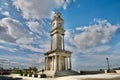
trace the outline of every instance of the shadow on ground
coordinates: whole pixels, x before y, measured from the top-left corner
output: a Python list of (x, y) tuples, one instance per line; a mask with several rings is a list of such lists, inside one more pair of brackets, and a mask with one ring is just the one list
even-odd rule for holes
[(22, 78), (15, 78), (4, 76), (0, 76), (0, 80), (22, 80)]

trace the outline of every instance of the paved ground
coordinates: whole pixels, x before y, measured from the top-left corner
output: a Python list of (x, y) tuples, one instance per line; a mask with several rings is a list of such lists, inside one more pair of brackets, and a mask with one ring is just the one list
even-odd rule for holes
[[(4, 77), (0, 76), (0, 80), (116, 80), (120, 80), (120, 74), (111, 73), (109, 74), (103, 74), (89, 75), (80, 75), (68, 76), (53, 78), (39, 78), (27, 77), (16, 75), (10, 75), (9, 74), (9, 79), (8, 77)], [(14, 77), (12, 78), (10, 78), (10, 77)], [(21, 78), (22, 78), (23, 79), (21, 79)]]
[(15, 78), (4, 76), (0, 76), (0, 80), (22, 80), (22, 78)]

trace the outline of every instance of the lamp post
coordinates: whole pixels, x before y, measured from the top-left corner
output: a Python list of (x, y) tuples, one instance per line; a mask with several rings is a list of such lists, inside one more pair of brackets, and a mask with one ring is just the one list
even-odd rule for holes
[(110, 67), (108, 57), (106, 57), (107, 62), (108, 70), (110, 70)]

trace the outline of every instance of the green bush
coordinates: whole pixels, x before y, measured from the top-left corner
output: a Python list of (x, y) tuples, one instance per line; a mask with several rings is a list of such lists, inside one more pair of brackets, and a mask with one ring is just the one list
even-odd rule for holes
[(20, 71), (18, 70), (15, 70), (11, 71), (11, 74), (20, 74)]
[(23, 76), (23, 73), (21, 73), (20, 76)]
[(34, 77), (38, 77), (38, 74), (34, 74)]
[(29, 77), (32, 77), (32, 73), (29, 73)]
[(24, 76), (27, 76), (27, 74), (24, 74)]
[(46, 74), (41, 74), (40, 77), (42, 78), (46, 78)]

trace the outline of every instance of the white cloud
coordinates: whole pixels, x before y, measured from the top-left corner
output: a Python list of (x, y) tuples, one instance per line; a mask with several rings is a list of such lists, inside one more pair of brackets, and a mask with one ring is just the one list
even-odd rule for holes
[[(35, 54), (27, 54), (28, 57), (19, 56), (13, 55), (0, 55), (1, 59), (0, 57), (0, 63), (4, 63), (1, 65), (5, 68), (6, 67), (10, 68), (11, 66), (11, 68), (16, 67), (23, 68), (27, 68), (31, 66), (35, 66), (39, 68), (43, 66), (40, 64), (43, 64), (44, 60), (43, 58), (45, 58), (42, 56), (44, 55), (33, 53)], [(42, 59), (41, 57), (42, 57), (43, 57)], [(8, 65), (8, 66), (7, 67), (7, 65)]]
[(30, 45), (20, 45), (21, 48), (31, 50), (29, 51), (37, 52), (41, 52), (39, 53), (44, 52), (44, 50), (40, 48)]
[(111, 47), (107, 45), (102, 45), (100, 46), (96, 46), (85, 49), (81, 50), (82, 53), (89, 54), (97, 53), (101, 53), (110, 49)]
[(51, 12), (52, 11), (56, 8), (64, 7), (62, 8), (66, 9), (68, 4), (70, 4), (71, 0), (33, 0), (35, 1), (31, 0), (13, 0), (13, 3), (18, 10), (21, 10), (22, 14), (25, 19), (37, 19), (46, 18), (50, 18)]
[[(33, 62), (37, 63), (41, 63), (44, 62), (44, 58), (43, 55), (37, 54), (28, 54), (29, 57), (33, 59), (31, 60), (34, 61), (30, 63), (35, 63)], [(40, 58), (41, 57), (43, 58)]]
[[(26, 68), (31, 65), (28, 63), (32, 61), (32, 58), (25, 57), (21, 56), (17, 56), (13, 55), (15, 56), (11, 55), (0, 55), (0, 57), (2, 57), (0, 61), (0, 63), (3, 62), (2, 66), (5, 68), (12, 68), (17, 67), (22, 68)], [(7, 60), (6, 61), (6, 59), (7, 59)], [(21, 64), (21, 62), (22, 62), (22, 63)], [(8, 66), (7, 67), (7, 65), (8, 65)]]
[(88, 29), (88, 26), (83, 26), (85, 27), (76, 27), (76, 30), (83, 30), (81, 31)]
[(70, 45), (66, 45), (65, 49), (66, 47), (66, 50), (68, 50), (74, 53), (77, 53), (82, 54), (80, 53), (85, 54), (92, 54), (101, 53), (109, 50), (110, 49), (112, 48), (108, 45), (102, 45), (96, 46), (92, 46), (88, 48), (83, 48), (81, 49)]
[(6, 2), (3, 4), (6, 6), (10, 5)]
[(109, 41), (112, 37), (116, 31), (120, 26), (110, 24), (110, 23), (105, 20), (101, 20), (103, 21), (98, 21), (98, 24), (91, 25), (83, 27), (84, 28), (80, 27), (76, 28), (76, 30), (82, 30), (82, 32), (77, 34), (71, 35), (74, 37), (70, 38), (69, 39), (70, 43), (80, 49), (84, 48), (93, 47), (91, 46), (96, 46), (98, 44), (104, 44), (108, 42), (109, 42)]
[[(47, 50), (45, 49), (49, 47), (45, 46), (49, 44), (42, 44), (44, 43), (42, 38), (40, 37), (44, 35), (45, 38), (47, 34), (37, 21), (34, 21), (28, 22), (28, 25), (31, 31), (34, 32), (35, 32), (35, 34), (33, 33), (34, 34), (30, 34), (30, 32), (26, 31), (22, 24), (22, 22), (21, 24), (18, 20), (10, 18), (4, 18), (0, 20), (0, 42), (4, 42), (13, 43), (20, 47), (20, 49), (27, 49), (34, 52), (43, 52)], [(5, 48), (12, 52), (12, 49), (9, 49), (6, 47), (3, 48), (2, 46), (1, 49), (5, 49)], [(40, 36), (36, 35), (37, 32), (38, 33), (42, 35)]]
[[(109, 22), (106, 20), (104, 20), (96, 19), (95, 22), (98, 22), (92, 25), (77, 27), (74, 32), (70, 31), (67, 30), (65, 35), (66, 43), (67, 41), (66, 49), (72, 51), (73, 53), (72, 60), (73, 68), (77, 70), (81, 69), (85, 70), (88, 69), (102, 69), (100, 68), (106, 69), (106, 59), (104, 58), (108, 57), (111, 63), (110, 62), (111, 67), (116, 67), (118, 66), (119, 68), (119, 62), (118, 62), (120, 58), (119, 57), (119, 51), (120, 51), (117, 45), (116, 45), (118, 50), (117, 51), (114, 45), (115, 50), (114, 48), (113, 50), (113, 46), (109, 45), (109, 43), (114, 36), (115, 36), (116, 32), (120, 27), (120, 25), (114, 25)], [(85, 58), (85, 61), (83, 61), (83, 58)], [(80, 53), (78, 54), (73, 54), (75, 53)], [(74, 64), (78, 64), (77, 66)], [(95, 63), (90, 63), (93, 62)]]
[(81, 27), (77, 27), (74, 31), (73, 33), (70, 29), (70, 31), (67, 30), (65, 34), (65, 42), (67, 42), (66, 45), (66, 49), (72, 51), (73, 53), (86, 54), (99, 54), (109, 52), (107, 51), (111, 50), (112, 46), (108, 44), (111, 40), (115, 34), (116, 32), (120, 27), (119, 25), (113, 25), (106, 20), (102, 20), (104, 21), (100, 21), (95, 24)]
[[(25, 19), (29, 19), (28, 20), (26, 23), (26, 24), (31, 31), (31, 32), (33, 36), (33, 38), (24, 37), (24, 36), (16, 40), (16, 42), (22, 49), (26, 49), (36, 52), (42, 52), (46, 51), (46, 48), (49, 48), (48, 44), (42, 44), (41, 42), (45, 39), (40, 38), (44, 35), (44, 37), (48, 37), (48, 32), (46, 32), (43, 26), (44, 26), (44, 22), (43, 18), (50, 18), (53, 13), (55, 8), (61, 8), (61, 7), (65, 9), (66, 9), (69, 4), (70, 4), (71, 0), (51, 0), (53, 1), (47, 0), (33, 0), (35, 1), (31, 0), (11, 0), (13, 1), (13, 5), (17, 8), (17, 10), (22, 12), (21, 14)], [(40, 46), (35, 46), (33, 45), (38, 45), (40, 44)], [(39, 42), (35, 42), (37, 41), (39, 40)]]
[(0, 31), (1, 35), (0, 33), (0, 39), (11, 42), (15, 42), (17, 38), (18, 39), (22, 37), (30, 37), (30, 34), (24, 29), (23, 28), (22, 22), (21, 24), (18, 20), (17, 20), (10, 18), (4, 18), (0, 20)]
[(4, 11), (3, 13), (2, 11), (2, 15), (9, 17), (10, 15), (8, 11)]
[(33, 38), (31, 38), (23, 37), (18, 39), (17, 38), (16, 43), (20, 45), (25, 44), (23, 45), (27, 44), (25, 45), (32, 43), (33, 42)]
[[(24, 29), (22, 23), (21, 23), (17, 20), (10, 18), (4, 18), (0, 20), (0, 42), (5, 42), (17, 44), (15, 45), (18, 46), (22, 49), (28, 49), (35, 52), (41, 52), (42, 50), (43, 49), (35, 48), (35, 46), (31, 44), (34, 43), (36, 44), (36, 41), (34, 37), (28, 32)], [(6, 50), (13, 52), (16, 50), (14, 48), (12, 49), (8, 47), (3, 47), (1, 46), (0, 48)]]
[(28, 54), (29, 58), (33, 59), (29, 62), (30, 66), (34, 66), (41, 70), (42, 68), (43, 70), (44, 62), (44, 56), (40, 54)]
[(2, 8), (0, 8), (0, 13), (2, 10)]
[(66, 2), (64, 2), (63, 6), (64, 10), (66, 10), (68, 5), (69, 3), (70, 5), (71, 0), (66, 0)]
[(3, 46), (0, 46), (0, 49), (2, 49), (12, 52), (18, 51), (17, 50), (16, 48), (12, 48)]
[(39, 22), (35, 21), (30, 21), (28, 22), (27, 23), (27, 24), (29, 28), (32, 32), (34, 32), (38, 33), (42, 35), (44, 33), (43, 24), (42, 26)]
[(9, 60), (2, 58), (0, 58), (0, 62), (7, 62)]
[[(26, 44), (25, 43), (23, 44), (18, 45), (23, 49), (25, 49), (35, 52), (43, 53), (49, 50), (50, 48), (50, 42), (48, 41), (39, 41), (41, 42), (36, 44), (38, 45), (35, 46), (30, 44)], [(34, 40), (34, 42), (35, 42), (35, 41)]]

